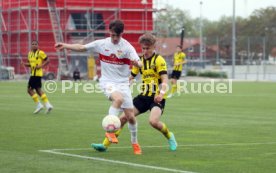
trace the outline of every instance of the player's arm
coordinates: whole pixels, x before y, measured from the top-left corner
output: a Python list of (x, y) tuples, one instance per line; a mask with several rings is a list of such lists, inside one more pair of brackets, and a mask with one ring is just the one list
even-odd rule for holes
[[(173, 66), (176, 66), (175, 62), (175, 58), (173, 56), (172, 60)], [(175, 56), (175, 55), (174, 54), (174, 56)]]
[(182, 61), (178, 63), (177, 62), (175, 66), (185, 64), (186, 62), (186, 60), (182, 60)]
[(168, 75), (164, 73), (164, 75), (163, 73), (160, 77), (161, 79), (161, 83), (159, 93), (155, 98), (154, 101), (158, 103), (161, 102), (164, 97), (165, 94), (167, 90), (168, 84)]
[(26, 62), (26, 63), (21, 60), (21, 65), (25, 66), (26, 67), (30, 67), (30, 63), (28, 62)]
[(159, 77), (161, 78), (161, 83), (160, 94), (162, 94), (162, 97), (164, 95), (167, 90), (168, 82), (168, 75), (167, 74), (163, 74)]
[(36, 68), (36, 69), (43, 68), (48, 65), (50, 61), (48, 57), (47, 56), (44, 60), (43, 58), (43, 63), (42, 61), (41, 65), (37, 65)]
[(131, 86), (134, 81), (135, 77), (134, 78), (131, 74), (129, 77), (129, 83)]
[(135, 66), (133, 66), (131, 72), (131, 73), (129, 77), (129, 81), (131, 85), (133, 82), (133, 81), (139, 72), (139, 68)]
[(186, 55), (184, 54), (182, 58), (182, 61), (176, 64), (179, 65), (186, 64), (186, 57), (185, 59)]
[(157, 61), (156, 59), (157, 72), (159, 73), (161, 81), (161, 85), (159, 89), (159, 94), (155, 97), (154, 101), (158, 103), (158, 102), (162, 101), (163, 98), (167, 90), (168, 82), (167, 67), (166, 62), (163, 57), (158, 57)]
[(83, 52), (87, 50), (85, 46), (81, 44), (70, 44), (64, 43), (58, 42), (60, 43), (56, 43), (55, 46), (56, 49), (59, 50), (67, 49), (79, 52)]
[(129, 45), (129, 50), (128, 48), (129, 52), (129, 56), (131, 61), (134, 66), (138, 68), (142, 68), (143, 64), (141, 60), (136, 51), (132, 45)]
[(133, 60), (132, 63), (133, 65), (139, 68), (142, 68), (143, 65), (141, 60)]

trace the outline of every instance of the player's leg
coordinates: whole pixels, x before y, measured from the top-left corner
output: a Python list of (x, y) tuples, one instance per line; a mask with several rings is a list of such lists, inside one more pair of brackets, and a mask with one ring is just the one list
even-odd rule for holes
[[(107, 114), (112, 115), (118, 116), (121, 111), (121, 106), (124, 101), (124, 99), (122, 93), (118, 90), (116, 90), (120, 88), (116, 88), (112, 91), (114, 92), (111, 92), (110, 97), (109, 97), (112, 102), (112, 103), (109, 109), (109, 113)], [(113, 143), (118, 143), (118, 141), (116, 133), (106, 133), (105, 135), (108, 140)], [(119, 133), (119, 131), (116, 132)]]
[(35, 87), (36, 91), (41, 98), (46, 108), (46, 112), (44, 113), (48, 113), (46, 114), (50, 113), (53, 108), (53, 106), (51, 105), (47, 96), (43, 91), (42, 92), (41, 86), (42, 88), (41, 77), (36, 77), (36, 82), (35, 86), (36, 85)]
[(172, 72), (171, 81), (171, 90), (169, 96), (168, 94), (168, 98), (171, 98), (173, 96), (177, 89), (177, 84), (176, 86), (177, 78), (177, 74), (176, 73), (178, 72), (174, 71)]
[[(112, 103), (109, 109), (108, 115), (113, 115), (118, 116), (121, 110), (121, 106), (124, 100), (123, 97), (122, 93), (118, 91), (118, 89), (115, 85), (111, 84), (101, 84), (101, 86), (104, 91), (104, 93), (109, 99)], [(114, 133), (105, 133), (105, 137), (103, 143), (101, 144), (92, 143), (91, 146), (93, 148), (98, 151), (102, 152), (107, 150), (111, 143), (118, 143), (118, 141), (117, 137), (119, 134), (121, 130), (121, 128)]]
[[(108, 147), (112, 144), (108, 138), (106, 137), (105, 137), (102, 144), (91, 144), (91, 145), (95, 150), (100, 151), (106, 151)], [(116, 137), (118, 137), (120, 135), (121, 131), (122, 130), (124, 126), (127, 122), (128, 121), (126, 116), (124, 112), (123, 112), (120, 117), (121, 124), (121, 128), (115, 132)], [(136, 117), (139, 113), (137, 109), (135, 107), (134, 110), (135, 115)]]
[(43, 108), (43, 105), (40, 103), (38, 95), (35, 91), (34, 93), (35, 83), (35, 81), (33, 77), (30, 77), (28, 84), (27, 93), (28, 91), (28, 93), (32, 98), (36, 105), (35, 111), (32, 113), (36, 114), (40, 112)]
[[(124, 93), (125, 102), (122, 104), (122, 108), (124, 108), (124, 112), (126, 117), (128, 121), (128, 127), (131, 134), (131, 141), (134, 153), (135, 154), (142, 154), (142, 151), (139, 144), (138, 145), (137, 133), (138, 129), (137, 126), (136, 116), (134, 115), (138, 115), (140, 111), (139, 112), (139, 107), (137, 107), (137, 99), (140, 103), (139, 98), (139, 96), (136, 97), (132, 100), (131, 92), (129, 88), (130, 87), (127, 87), (128, 91)], [(143, 103), (140, 104), (143, 105)]]
[[(162, 109), (159, 107), (160, 105), (156, 106), (153, 106), (150, 113), (149, 122), (151, 126), (161, 132), (168, 140), (169, 145), (170, 149), (170, 150), (175, 151), (177, 147), (177, 143), (176, 141), (173, 133), (169, 131), (169, 130), (166, 124), (160, 121), (160, 120), (162, 113)], [(161, 103), (162, 106), (164, 106), (164, 103)]]
[(137, 123), (136, 119), (134, 115), (134, 110), (131, 108), (126, 108), (125, 107), (124, 112), (128, 120), (128, 127), (131, 134), (131, 142), (133, 147), (134, 153), (135, 154), (142, 154), (142, 151), (138, 142), (137, 135), (137, 131), (138, 131), (137, 127)]
[[(101, 88), (102, 87), (104, 91), (106, 96), (112, 101), (112, 106), (109, 113), (115, 115), (119, 113), (120, 109), (120, 108), (124, 108), (124, 114), (125, 118), (123, 118), (123, 121), (125, 121), (125, 119), (129, 120), (128, 110), (126, 111), (125, 109), (131, 109), (133, 113), (133, 105), (132, 101), (131, 92), (128, 85), (124, 86), (125, 85), (121, 85), (120, 87), (108, 84), (101, 84)], [(100, 151), (106, 151), (106, 150), (111, 143), (112, 142), (107, 139), (109, 138), (105, 138), (103, 142), (103, 144), (91, 144), (91, 145), (95, 150)], [(121, 131), (116, 131), (114, 136), (118, 136), (120, 132)]]
[(168, 98), (171, 98), (175, 93), (177, 89), (177, 84), (176, 86), (177, 79), (173, 78), (171, 80), (171, 91), (169, 95), (168, 94)]
[(46, 113), (45, 111), (46, 114), (50, 113), (53, 108), (53, 106), (51, 105), (47, 96), (42, 90), (41, 87), (37, 87), (39, 88), (36, 88), (36, 92), (38, 93), (41, 98), (41, 99), (43, 102), (46, 108)]
[[(121, 124), (121, 128), (115, 132), (116, 137), (118, 137), (119, 136), (122, 129), (127, 122), (127, 119), (124, 113), (125, 112), (123, 112), (120, 117)], [(106, 137), (105, 138), (103, 141), (102, 146), (103, 144), (106, 149), (111, 145), (111, 144), (110, 140)]]
[(118, 116), (121, 110), (121, 106), (124, 100), (123, 96), (119, 91), (115, 91), (111, 93), (109, 98), (112, 102), (112, 103), (109, 109), (109, 113), (107, 114), (112, 115)]
[[(120, 109), (123, 101), (123, 97), (122, 94), (117, 91), (117, 88), (115, 84), (111, 83), (100, 83), (100, 86), (104, 93), (111, 102), (112, 100), (112, 103), (109, 109), (108, 114), (109, 115), (113, 115), (118, 116), (119, 112), (120, 114)], [(107, 147), (104, 145), (110, 145), (109, 143), (113, 142), (117, 142), (118, 144), (118, 141), (116, 137), (116, 131), (114, 136), (113, 134), (109, 135), (107, 132), (105, 135), (104, 143), (102, 144), (91, 143), (91, 147), (98, 151), (102, 151), (100, 152), (106, 151)], [(111, 141), (108, 140), (111, 139)], [(107, 136), (108, 135), (110, 136)]]

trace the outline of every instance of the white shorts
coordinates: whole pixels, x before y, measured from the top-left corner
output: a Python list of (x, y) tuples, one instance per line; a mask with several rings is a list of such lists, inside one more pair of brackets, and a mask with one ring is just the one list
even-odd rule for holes
[(100, 86), (104, 92), (105, 95), (110, 99), (111, 94), (116, 91), (117, 92), (121, 93), (123, 97), (123, 102), (121, 106), (121, 108), (133, 108), (133, 102), (130, 88), (128, 83), (116, 83), (100, 82)]

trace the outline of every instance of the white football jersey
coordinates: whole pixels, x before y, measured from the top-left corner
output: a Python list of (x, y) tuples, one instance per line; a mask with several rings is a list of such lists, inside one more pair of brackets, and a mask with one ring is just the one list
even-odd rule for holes
[(89, 51), (98, 53), (101, 64), (101, 76), (100, 81), (102, 82), (123, 83), (127, 83), (129, 82), (129, 78), (130, 72), (129, 66), (131, 63), (131, 61), (139, 61), (140, 59), (137, 53), (132, 45), (126, 40), (122, 38), (120, 40), (118, 44), (113, 44), (110, 37), (107, 37), (109, 38), (94, 41), (85, 45), (85, 48)]

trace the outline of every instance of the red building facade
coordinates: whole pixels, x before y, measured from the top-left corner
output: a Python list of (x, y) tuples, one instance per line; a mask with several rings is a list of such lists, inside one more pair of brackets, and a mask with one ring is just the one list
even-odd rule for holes
[[(8, 66), (14, 66), (16, 73), (24, 73), (24, 69), (20, 65), (21, 59), (26, 60), (28, 52), (30, 48), (32, 40), (38, 40), (40, 49), (46, 52), (51, 59), (51, 64), (49, 67), (51, 71), (56, 71), (59, 65), (58, 54), (54, 48), (54, 42), (61, 41), (72, 43), (85, 43), (108, 36), (108, 26), (110, 21), (116, 19), (122, 19), (125, 23), (125, 31), (124, 38), (130, 41), (135, 48), (140, 51), (137, 41), (140, 35), (146, 31), (153, 31), (153, 9), (152, 0), (143, 1), (139, 0), (85, 0), (87, 1), (74, 0), (2, 0), (0, 4), (1, 26), (1, 48), (2, 64)], [(70, 60), (77, 53), (71, 52), (65, 52), (66, 60)]]

